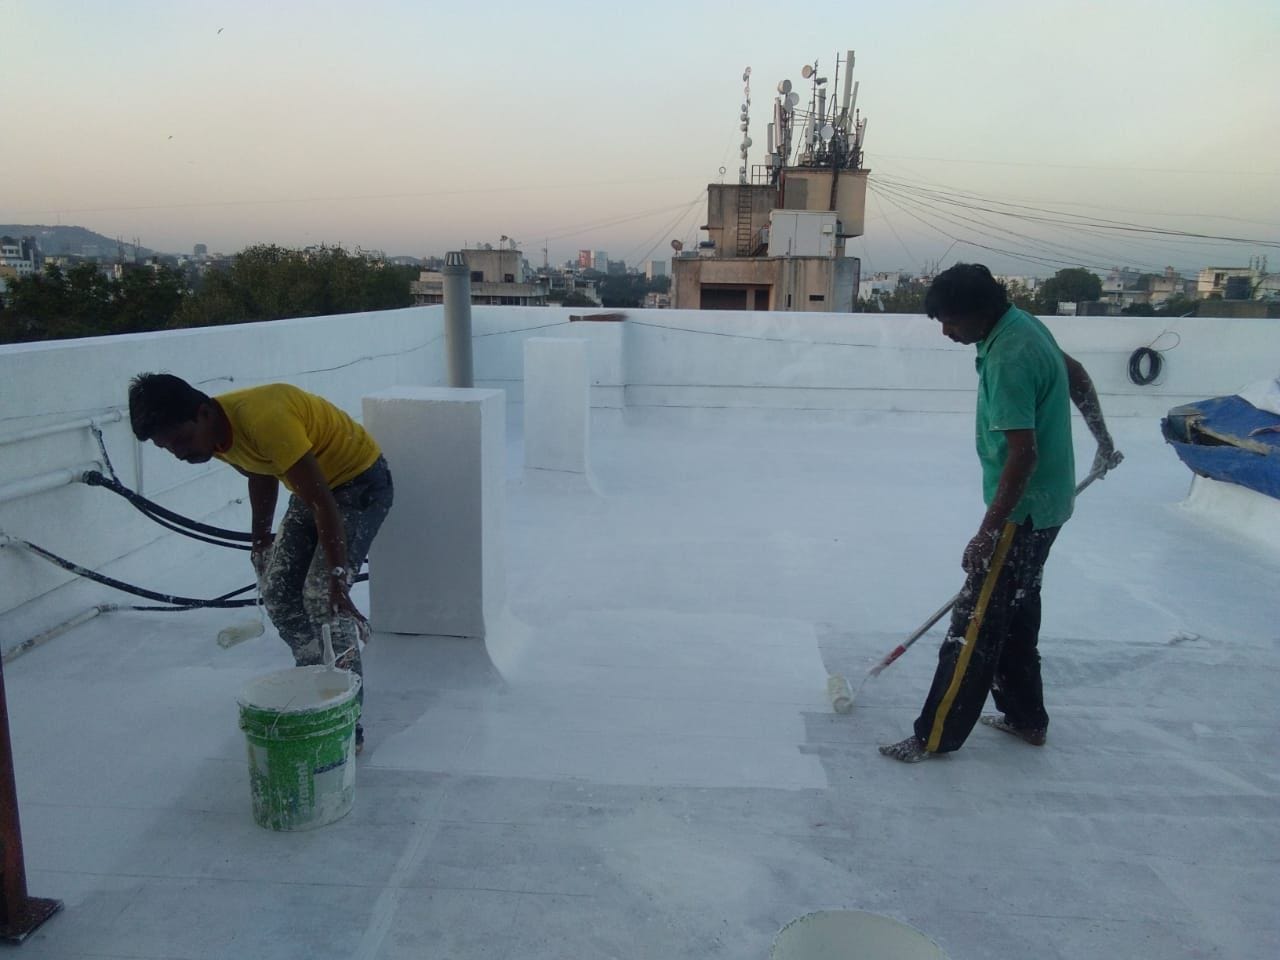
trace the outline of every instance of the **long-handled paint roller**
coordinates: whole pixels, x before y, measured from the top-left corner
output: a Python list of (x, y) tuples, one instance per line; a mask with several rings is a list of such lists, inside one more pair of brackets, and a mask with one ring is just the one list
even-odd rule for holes
[[(941, 607), (907, 639), (892, 650), (873, 666), (862, 679), (856, 690), (851, 690), (849, 683), (842, 675), (834, 674), (828, 677), (828, 696), (836, 713), (850, 713), (854, 702), (868, 680), (877, 676), (898, 659), (922, 636), (949, 612), (960, 598), (958, 593)], [(1106, 473), (1109, 467), (1104, 467), (1090, 473), (1076, 488), (1075, 492), (1077, 496), (1096, 480)]]

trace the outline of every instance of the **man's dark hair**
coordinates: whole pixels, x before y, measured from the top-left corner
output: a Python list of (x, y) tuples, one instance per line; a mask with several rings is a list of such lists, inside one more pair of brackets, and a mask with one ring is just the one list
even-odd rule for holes
[(148, 441), (159, 431), (196, 419), (200, 405), (212, 402), (210, 397), (173, 374), (144, 373), (133, 377), (129, 387), (129, 410), (132, 429), (138, 441)]
[(1007, 292), (1003, 284), (996, 280), (984, 264), (959, 263), (937, 275), (926, 294), (925, 309), (929, 318), (952, 317), (974, 317), (996, 321), (1009, 307)]

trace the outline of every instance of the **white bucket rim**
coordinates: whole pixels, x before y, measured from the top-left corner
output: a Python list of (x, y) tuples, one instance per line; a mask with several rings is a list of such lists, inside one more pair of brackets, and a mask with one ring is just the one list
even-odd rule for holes
[[(879, 928), (880, 933), (891, 931), (903, 940), (897, 947), (911, 946), (915, 951), (924, 951), (935, 960), (946, 960), (946, 954), (934, 940), (918, 929), (896, 918), (863, 910), (834, 908), (812, 911), (795, 918), (783, 926), (776, 935), (770, 953), (771, 960), (783, 960), (787, 957), (803, 960), (804, 954), (792, 952), (780, 954), (779, 946), (784, 943), (784, 949), (795, 950), (785, 946), (787, 940), (796, 938), (806, 932), (812, 936), (812, 929), (826, 925), (832, 927), (832, 935), (846, 935), (848, 931), (836, 930), (842, 923), (860, 923), (872, 929)], [(850, 938), (848, 957), (858, 956), (853, 952), (861, 946)], [(815, 953), (808, 951), (813, 957), (830, 957), (836, 955), (829, 952)], [(898, 954), (877, 954), (868, 956), (895, 956)], [(919, 956), (924, 960), (925, 953)]]
[[(289, 668), (256, 677), (245, 683), (237, 700), (240, 707), (283, 714), (308, 713), (337, 707), (355, 698), (361, 689), (362, 679), (358, 674), (324, 664)], [(341, 692), (322, 699), (306, 699), (296, 702), (288, 698), (283, 706), (273, 702), (264, 703), (257, 699), (265, 689), (287, 687), (308, 681), (319, 688), (322, 677), (344, 684)]]

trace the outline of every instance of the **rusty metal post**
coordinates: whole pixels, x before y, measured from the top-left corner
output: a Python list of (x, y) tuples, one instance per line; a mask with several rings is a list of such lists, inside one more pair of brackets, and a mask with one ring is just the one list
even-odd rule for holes
[(19, 944), (62, 906), (59, 900), (28, 897), (9, 726), (2, 659), (0, 661), (0, 844), (2, 848), (0, 914), (0, 938)]

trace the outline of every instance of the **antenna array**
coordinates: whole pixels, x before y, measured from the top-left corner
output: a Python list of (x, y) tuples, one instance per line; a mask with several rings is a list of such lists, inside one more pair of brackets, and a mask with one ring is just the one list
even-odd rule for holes
[[(812, 84), (808, 109), (799, 109), (800, 95), (794, 91), (792, 81), (785, 78), (778, 83), (773, 108), (773, 121), (768, 125), (767, 160), (775, 184), (783, 168), (793, 161), (796, 165), (855, 169), (861, 166), (862, 149), (866, 120), (860, 117), (856, 107), (858, 84), (852, 81), (854, 51), (848, 50), (844, 59), (845, 70), (843, 94), (838, 105), (834, 93), (828, 103), (827, 78), (819, 75), (818, 61), (801, 67), (801, 77)], [(751, 141), (744, 136), (741, 182), (746, 182), (746, 150)], [(839, 84), (840, 59), (837, 55), (835, 85)], [(746, 110), (744, 105), (744, 131)]]

